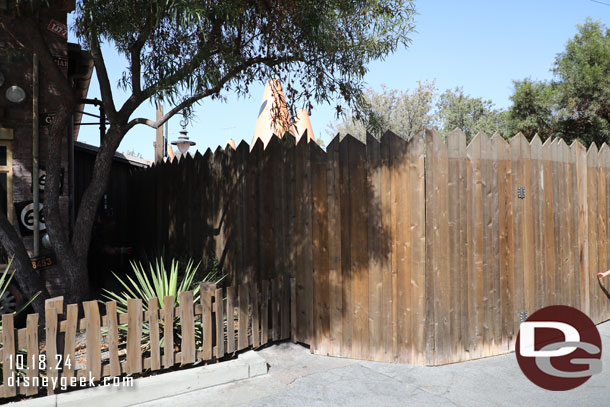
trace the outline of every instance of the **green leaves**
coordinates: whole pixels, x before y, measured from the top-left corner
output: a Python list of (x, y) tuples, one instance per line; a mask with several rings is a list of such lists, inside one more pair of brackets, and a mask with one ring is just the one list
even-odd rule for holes
[(483, 100), (465, 95), (462, 89), (448, 90), (439, 95), (434, 82), (419, 82), (416, 89), (403, 91), (388, 89), (383, 86), (380, 94), (369, 88), (365, 94), (365, 103), (369, 109), (369, 117), (365, 120), (356, 120), (350, 117), (336, 126), (330, 126), (331, 133), (349, 134), (364, 141), (366, 131), (379, 136), (384, 130), (390, 130), (401, 137), (409, 139), (424, 129), (435, 126), (445, 135), (457, 127), (467, 134), (468, 139), (478, 132), (483, 131), (492, 134), (503, 129), (505, 125), (504, 113), (495, 109), (491, 101)]
[[(132, 261), (131, 265), (135, 279), (128, 275), (125, 280), (114, 274), (124, 291), (117, 293), (104, 289), (103, 298), (108, 301), (116, 301), (118, 313), (126, 313), (128, 299), (133, 298), (142, 299), (143, 310), (148, 311), (148, 299), (153, 298), (159, 298), (159, 307), (164, 308), (163, 297), (172, 296), (174, 300), (174, 306), (177, 306), (180, 293), (192, 290), (195, 304), (199, 301), (199, 281), (194, 281), (200, 264), (195, 265), (191, 258), (184, 264), (172, 258), (168, 269), (163, 258), (158, 258), (148, 264), (148, 270), (139, 262)], [(216, 272), (211, 272), (204, 275), (201, 281), (218, 284), (226, 277)], [(147, 323), (143, 324), (143, 335), (142, 348), (147, 350), (150, 346), (150, 330)], [(201, 324), (199, 321), (195, 327), (197, 338), (200, 338)], [(122, 336), (127, 332), (127, 325), (119, 325)], [(176, 317), (174, 322), (179, 326), (178, 318)], [(180, 336), (177, 334), (176, 341), (180, 341)], [(162, 326), (164, 321), (159, 321)]]
[(577, 138), (587, 146), (593, 142), (600, 146), (603, 142), (610, 143), (610, 32), (601, 22), (588, 19), (584, 24), (578, 26), (578, 33), (566, 43), (565, 50), (557, 55), (553, 67), (553, 71), (556, 77), (552, 82), (535, 82), (528, 79), (515, 82), (515, 92), (512, 97), (513, 105), (509, 111), (509, 127), (513, 133), (521, 131), (529, 138), (538, 133), (543, 140), (551, 136), (561, 137), (569, 144)]
[(437, 106), (438, 106), (439, 126), (441, 130), (445, 135), (457, 128), (466, 133), (468, 142), (475, 135), (479, 132), (484, 132), (490, 135), (496, 132), (502, 132), (504, 129), (504, 113), (494, 108), (494, 104), (491, 101), (465, 95), (462, 88), (457, 88), (454, 90), (448, 90), (441, 94)]
[[(160, 306), (163, 307), (163, 298), (167, 296), (173, 296), (176, 306), (180, 292), (193, 290), (196, 303), (199, 297), (199, 290), (198, 281), (194, 281), (200, 264), (195, 265), (191, 258), (184, 265), (174, 259), (171, 260), (169, 270), (166, 268), (165, 261), (161, 258), (157, 258), (154, 262), (148, 263), (148, 272), (140, 262), (130, 262), (136, 280), (128, 275), (125, 280), (113, 273), (115, 277), (124, 289), (121, 293), (115, 293), (105, 289), (104, 299), (117, 301), (117, 309), (121, 312), (127, 312), (127, 299), (132, 298), (138, 298), (143, 300), (143, 306), (146, 311), (148, 299), (157, 297), (160, 301)], [(211, 281), (217, 284), (223, 280), (224, 276), (214, 273), (209, 273), (203, 277), (202, 281)]]
[[(134, 87), (134, 74), (141, 78), (145, 96), (175, 105), (194, 95), (205, 94), (214, 97), (226, 91), (245, 95), (251, 82), (279, 78), (287, 90), (287, 98), (292, 104), (329, 101), (338, 96), (359, 113), (362, 109), (358, 103), (364, 75), (371, 60), (383, 58), (401, 45), (407, 45), (413, 28), (414, 4), (409, 0), (325, 0), (321, 1), (305, 0), (271, 1), (248, 0), (218, 1), (162, 0), (150, 1), (146, 0), (83, 0), (77, 7), (76, 32), (83, 43), (91, 45), (93, 40), (110, 42), (131, 63), (120, 83)], [(340, 83), (350, 83), (341, 94), (337, 92)]]

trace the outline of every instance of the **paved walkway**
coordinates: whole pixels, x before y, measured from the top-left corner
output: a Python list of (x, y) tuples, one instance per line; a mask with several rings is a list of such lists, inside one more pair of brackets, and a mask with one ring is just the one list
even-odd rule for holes
[(514, 353), (473, 361), (438, 367), (412, 367), (404, 365), (357, 361), (312, 355), (303, 347), (288, 343), (273, 346), (259, 352), (270, 364), (269, 375), (195, 392), (140, 405), (142, 407), (170, 406), (174, 407), (208, 405), (216, 407), (241, 405), (258, 406), (384, 406), (555, 406), (610, 406), (610, 321), (599, 326), (603, 344), (603, 371), (578, 388), (567, 392), (552, 392), (541, 389), (527, 380), (518, 367)]

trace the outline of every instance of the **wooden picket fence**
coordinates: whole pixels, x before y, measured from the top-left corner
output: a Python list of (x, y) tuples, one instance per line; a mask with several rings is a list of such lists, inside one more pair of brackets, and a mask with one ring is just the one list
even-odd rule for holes
[[(273, 341), (291, 338), (294, 304), (290, 301), (294, 297), (295, 283), (286, 279), (267, 280), (223, 288), (210, 283), (200, 283), (200, 301), (194, 304), (193, 291), (181, 292), (176, 308), (173, 297), (169, 296), (162, 299), (152, 298), (148, 300), (146, 312), (141, 299), (129, 299), (127, 313), (117, 312), (117, 304), (113, 301), (105, 303), (105, 315), (100, 315), (99, 303), (95, 301), (83, 302), (84, 318), (78, 318), (78, 304), (67, 305), (64, 316), (62, 300), (46, 303), (44, 322), (46, 341), (41, 341), (38, 335), (39, 314), (28, 314), (25, 328), (14, 329), (13, 314), (2, 315), (2, 347), (0, 351), (3, 378), (0, 396), (35, 395), (40, 391), (39, 386), (7, 384), (8, 377), (27, 379), (29, 384), (40, 383), (43, 376), (69, 383), (71, 378), (93, 378), (94, 382), (106, 377), (118, 377), (218, 360), (250, 347), (256, 348)], [(76, 369), (76, 334), (84, 330), (86, 339), (84, 355), (87, 366)], [(49, 395), (56, 392), (50, 379), (46, 390)], [(149, 336), (150, 347), (143, 346), (143, 336)]]

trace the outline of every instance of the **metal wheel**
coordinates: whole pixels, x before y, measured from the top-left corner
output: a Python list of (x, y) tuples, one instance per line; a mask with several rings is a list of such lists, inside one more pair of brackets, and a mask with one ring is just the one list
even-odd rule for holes
[(14, 312), (18, 310), (21, 305), (22, 299), (21, 294), (17, 288), (17, 287), (11, 284), (4, 293), (0, 300), (0, 314), (5, 314)]

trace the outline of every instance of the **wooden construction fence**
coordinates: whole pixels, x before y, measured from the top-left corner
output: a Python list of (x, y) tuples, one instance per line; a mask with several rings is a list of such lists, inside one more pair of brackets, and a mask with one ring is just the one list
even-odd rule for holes
[[(47, 302), (43, 322), (37, 313), (28, 315), (25, 328), (14, 329), (13, 314), (2, 315), (2, 324), (0, 357), (3, 379), (0, 388), (0, 397), (10, 397), (18, 395), (37, 395), (44, 376), (70, 388), (71, 380), (99, 381), (103, 378), (139, 374), (145, 371), (155, 371), (202, 362), (211, 362), (250, 347), (256, 348), (273, 341), (291, 338), (291, 301), (294, 282), (277, 278), (224, 288), (208, 283), (200, 283), (199, 301), (194, 303), (194, 291), (181, 292), (176, 308), (173, 297), (169, 296), (162, 299), (150, 298), (145, 305), (140, 299), (129, 299), (126, 313), (117, 312), (117, 304), (113, 301), (105, 303), (105, 315), (100, 315), (99, 302), (91, 301), (82, 303), (84, 318), (78, 318), (78, 304), (67, 305), (64, 316), (62, 300)], [(77, 332), (85, 333), (85, 352), (86, 366), (77, 369)], [(38, 324), (44, 325), (46, 340), (41, 340), (38, 335)], [(56, 390), (48, 379), (47, 394), (53, 394)], [(8, 381), (11, 376), (15, 381)]]
[(217, 150), (134, 173), (132, 191), (137, 198), (132, 219), (139, 247), (155, 248), (205, 259), (212, 252), (236, 285), (273, 277), (272, 271), (296, 280), (296, 325), (293, 339), (309, 344), (314, 353), (363, 359), (437, 365), (513, 351), (520, 318), (546, 305), (563, 304), (577, 307), (598, 323), (610, 318), (610, 306), (597, 286), (596, 273), (610, 268), (607, 219), (610, 215), (610, 154), (608, 146), (586, 150), (578, 142), (569, 147), (561, 140), (542, 141), (536, 136), (530, 144), (521, 133), (507, 141), (498, 136), (476, 135), (467, 147), (465, 135), (457, 130), (444, 140), (431, 130), (407, 141), (389, 132), (379, 141), (369, 136), (365, 145), (351, 136), (333, 139), (325, 151), (312, 143), (295, 143), (293, 137), (273, 138), (265, 150), (260, 142), (251, 148), (244, 142), (235, 150)]

